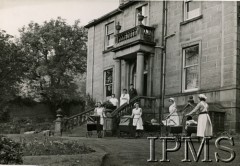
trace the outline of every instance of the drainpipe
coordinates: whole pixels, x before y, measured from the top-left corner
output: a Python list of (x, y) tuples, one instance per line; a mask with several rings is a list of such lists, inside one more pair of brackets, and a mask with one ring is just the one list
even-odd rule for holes
[(159, 121), (163, 119), (164, 104), (165, 88), (165, 77), (166, 61), (166, 40), (167, 24), (167, 1), (165, 0), (163, 0), (163, 5), (162, 22), (162, 44), (161, 61), (161, 77), (160, 75), (161, 81), (160, 87), (161, 91), (161, 105), (159, 109)]
[(92, 48), (93, 46), (92, 50), (93, 48), (92, 59), (92, 97), (93, 99), (93, 94), (94, 84), (93, 86), (94, 82), (94, 64), (95, 66), (94, 59), (95, 57), (94, 56), (95, 50), (94, 52), (95, 48), (94, 50), (95, 46), (95, 26), (92, 28), (94, 28), (93, 31), (93, 44)]

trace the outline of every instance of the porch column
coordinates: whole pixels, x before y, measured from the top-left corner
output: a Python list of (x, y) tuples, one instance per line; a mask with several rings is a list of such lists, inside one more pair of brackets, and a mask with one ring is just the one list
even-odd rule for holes
[(141, 95), (139, 96), (143, 95), (144, 79), (144, 74), (143, 76), (144, 72), (144, 53), (140, 52), (138, 52), (137, 55), (137, 61), (136, 76), (136, 88), (138, 95)]
[(127, 72), (126, 65), (126, 61), (125, 60), (121, 60), (121, 90), (125, 88), (127, 89), (126, 82), (126, 70)]
[(121, 60), (117, 59), (115, 61), (115, 78), (114, 87), (114, 91), (116, 98), (118, 98), (119, 100), (121, 93)]
[(154, 58), (154, 54), (151, 54), (149, 61), (149, 65), (148, 70), (149, 71), (148, 74), (148, 89), (147, 93), (149, 93), (146, 95), (151, 96), (153, 95), (153, 89), (152, 91), (153, 83), (153, 70)]

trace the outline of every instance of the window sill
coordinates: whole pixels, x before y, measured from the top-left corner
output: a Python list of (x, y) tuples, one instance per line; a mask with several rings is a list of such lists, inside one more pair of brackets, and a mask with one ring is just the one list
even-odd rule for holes
[(181, 92), (184, 93), (195, 92), (199, 90), (197, 87), (196, 89), (184, 90)]
[(180, 22), (181, 27), (183, 25), (185, 25), (189, 23), (203, 18), (203, 15), (199, 15), (199, 16), (192, 18), (188, 20), (186, 20), (182, 22)]

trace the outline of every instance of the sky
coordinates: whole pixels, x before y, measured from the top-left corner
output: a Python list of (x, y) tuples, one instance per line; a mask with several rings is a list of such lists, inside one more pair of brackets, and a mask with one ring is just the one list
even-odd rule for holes
[(66, 22), (72, 25), (76, 19), (80, 19), (81, 25), (85, 25), (89, 22), (117, 8), (120, 0), (0, 0), (0, 29), (6, 31), (7, 33), (17, 37), (19, 34), (18, 29), (26, 25), (32, 21), (42, 24), (45, 20), (55, 19), (60, 16), (61, 18), (66, 19)]

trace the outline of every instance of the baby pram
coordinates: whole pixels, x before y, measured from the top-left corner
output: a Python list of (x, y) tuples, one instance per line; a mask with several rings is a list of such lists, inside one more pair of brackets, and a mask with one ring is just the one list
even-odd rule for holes
[(191, 138), (196, 138), (190, 135), (194, 134), (192, 133), (197, 133), (197, 125), (191, 125), (186, 127), (186, 118), (188, 117), (184, 116), (182, 117), (182, 121), (181, 125), (173, 126), (174, 125), (166, 126), (165, 125), (166, 129), (167, 135), (170, 134), (171, 134), (176, 137), (176, 138), (180, 140), (181, 138), (181, 136), (191, 136)]
[(87, 120), (87, 130), (86, 137), (92, 137), (93, 133), (93, 131), (96, 131), (97, 137), (100, 138), (102, 137), (103, 126), (100, 123), (100, 116), (92, 115), (88, 117)]
[(121, 134), (126, 134), (131, 137), (135, 137), (136, 131), (136, 126), (133, 126), (133, 118), (131, 116), (127, 115), (120, 117), (120, 121), (118, 131), (118, 136), (120, 137), (123, 135)]
[(146, 136), (152, 136), (158, 134), (156, 135), (160, 135), (161, 133), (161, 128), (163, 124), (161, 123), (157, 123), (157, 120), (156, 122), (154, 121), (153, 123), (148, 121), (145, 121), (143, 127), (144, 125), (144, 133), (148, 135)]

